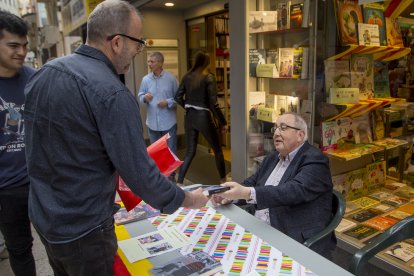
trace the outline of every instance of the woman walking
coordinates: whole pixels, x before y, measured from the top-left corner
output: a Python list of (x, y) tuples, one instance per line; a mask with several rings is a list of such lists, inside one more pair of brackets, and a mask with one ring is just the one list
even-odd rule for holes
[(200, 52), (195, 55), (195, 61), (193, 66), (184, 76), (176, 94), (175, 101), (180, 105), (185, 108), (186, 112), (185, 117), (185, 132), (187, 149), (184, 161), (179, 173), (178, 183), (182, 183), (196, 152), (199, 131), (204, 136), (215, 154), (216, 165), (222, 182), (224, 182), (226, 173), (223, 152), (222, 152), (217, 131), (217, 127), (225, 132), (227, 123), (217, 103), (217, 94), (216, 81), (214, 76), (209, 70), (210, 59), (207, 53)]

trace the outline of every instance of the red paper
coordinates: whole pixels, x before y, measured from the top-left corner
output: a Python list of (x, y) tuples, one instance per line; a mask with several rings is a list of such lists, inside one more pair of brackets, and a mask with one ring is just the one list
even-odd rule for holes
[(122, 260), (117, 253), (114, 258), (114, 266), (113, 264), (114, 275), (119, 276), (129, 276), (131, 275), (125, 265), (122, 261)]
[[(170, 150), (167, 144), (167, 141), (170, 137), (168, 133), (162, 137), (158, 140), (149, 146), (148, 145), (147, 151), (150, 157), (154, 160), (158, 167), (161, 173), (162, 173), (166, 176), (168, 176), (180, 166), (183, 162), (179, 160), (177, 156)], [(121, 199), (124, 204), (128, 212), (135, 207), (141, 200), (141, 199), (132, 192), (122, 179), (123, 178), (119, 177), (116, 189)]]

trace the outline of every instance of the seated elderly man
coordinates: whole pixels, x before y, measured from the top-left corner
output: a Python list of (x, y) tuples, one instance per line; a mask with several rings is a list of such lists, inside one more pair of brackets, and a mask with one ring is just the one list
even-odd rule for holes
[[(267, 156), (255, 174), (244, 180), (242, 184), (234, 182), (227, 182), (220, 185), (232, 188), (227, 191), (214, 196), (212, 200), (217, 204), (227, 204), (237, 199), (243, 199), (253, 204), (255, 216), (299, 242), (303, 243), (307, 239), (318, 233), (326, 227), (332, 218), (332, 192), (333, 188), (328, 159), (322, 153), (307, 142), (307, 125), (303, 118), (296, 114), (286, 113), (278, 118), (272, 130), (274, 134), (273, 138), (276, 151)], [(330, 252), (335, 246), (336, 240), (334, 234), (315, 244), (311, 249), (330, 259)]]

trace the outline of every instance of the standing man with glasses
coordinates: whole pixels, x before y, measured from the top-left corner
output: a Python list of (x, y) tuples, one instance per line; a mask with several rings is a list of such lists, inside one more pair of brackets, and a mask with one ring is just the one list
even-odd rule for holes
[(9, 253), (9, 259), (11, 267), (15, 275), (36, 275), (35, 263), (32, 251), (32, 244), (33, 240), (28, 212), (29, 182), (26, 165), (24, 136), (25, 132), (23, 114), (25, 106), (24, 88), (29, 78), (36, 70), (23, 65), (27, 52), (28, 39), (27, 39), (28, 27), (22, 19), (5, 11), (0, 11), (0, 230), (3, 234), (6, 246)]
[[(174, 98), (177, 92), (178, 86), (176, 78), (169, 72), (163, 69), (164, 57), (162, 53), (158, 52), (152, 52), (148, 58), (147, 63), (151, 72), (143, 78), (139, 89), (138, 96), (139, 101), (147, 106), (147, 115), (146, 124), (148, 128), (150, 143), (153, 143), (166, 134), (169, 133), (170, 137), (167, 142), (169, 147), (175, 155), (177, 152), (177, 137), (176, 133), (177, 129), (176, 112), (176, 105)], [(170, 180), (175, 182), (175, 171), (169, 176)]]
[[(220, 185), (232, 188), (213, 197), (213, 201), (217, 204), (227, 204), (237, 199), (242, 199), (253, 205), (252, 211), (258, 218), (301, 243), (326, 228), (332, 217), (332, 195), (333, 189), (328, 158), (322, 154), (320, 150), (310, 145), (307, 141), (307, 125), (303, 118), (293, 113), (285, 113), (278, 118), (273, 129), (274, 133), (273, 139), (276, 151), (267, 156), (255, 174), (243, 181), (242, 185), (235, 182), (228, 182)], [(328, 258), (332, 257), (330, 251), (334, 249), (337, 242), (333, 232), (332, 234), (310, 248)]]
[(117, 248), (117, 241), (114, 230), (113, 215), (120, 207), (114, 203), (116, 182), (119, 174), (129, 187), (146, 202), (165, 213), (172, 213), (180, 207), (199, 208), (205, 205), (209, 199), (203, 195), (201, 188), (192, 192), (185, 192), (162, 175), (153, 160), (147, 155), (138, 103), (131, 92), (119, 79), (119, 75), (127, 72), (134, 56), (143, 50), (145, 43), (141, 38), (142, 24), (141, 18), (133, 6), (126, 1), (106, 0), (97, 5), (88, 18), (86, 44), (79, 47), (74, 54), (53, 60), (44, 65), (32, 78), (26, 87), (26, 143), (28, 170), (31, 183), (29, 206), (30, 217), (46, 249), (50, 263), (55, 275), (113, 275), (113, 263)]

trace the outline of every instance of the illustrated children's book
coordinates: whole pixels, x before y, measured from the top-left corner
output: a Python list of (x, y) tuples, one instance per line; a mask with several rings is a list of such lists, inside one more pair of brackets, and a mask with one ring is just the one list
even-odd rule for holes
[(352, 128), (355, 138), (355, 143), (371, 143), (372, 141), (372, 134), (371, 130), (370, 121), (368, 114), (365, 114), (365, 115), (353, 118), (352, 123)]
[(328, 93), (331, 88), (351, 88), (351, 81), (349, 64), (349, 60), (324, 60), (325, 72), (325, 88)]
[(365, 167), (360, 169), (354, 170), (347, 173), (347, 176), (345, 181), (346, 183), (345, 185), (349, 186), (347, 200), (352, 200), (360, 197), (367, 194), (368, 188), (366, 184), (367, 175), (367, 171)]
[(341, 45), (358, 44), (358, 23), (363, 23), (363, 18), (361, 9), (358, 4), (358, 0), (335, 0), (335, 11), (340, 40)]
[(212, 275), (222, 270), (222, 266), (220, 262), (216, 260), (203, 251), (195, 251), (188, 254), (174, 259), (160, 266), (155, 267), (151, 269), (151, 274), (155, 276), (178, 275), (194, 276), (197, 275)]
[(141, 201), (138, 205), (128, 212), (126, 208), (122, 208), (114, 215), (115, 223), (118, 225), (125, 224), (131, 222), (140, 220), (156, 216), (160, 214), (160, 211)]
[(359, 45), (368, 46), (380, 46), (378, 25), (372, 24), (358, 23), (358, 29), (359, 37), (358, 42), (359, 40)]
[[(377, 162), (370, 164), (367, 165), (367, 180), (368, 192), (370, 192), (384, 186), (385, 181), (386, 177), (386, 161), (379, 161), (381, 162)], [(370, 195), (370, 196), (375, 198), (375, 195)], [(379, 196), (379, 194), (376, 195)]]
[(351, 76), (351, 87), (355, 88), (359, 88), (359, 99), (362, 100), (366, 99), (370, 99), (374, 97), (374, 80), (373, 59), (373, 55), (368, 55), (360, 54), (358, 55), (352, 55), (351, 58), (350, 68)]
[(374, 61), (374, 96), (375, 98), (379, 98), (390, 97), (390, 90), (389, 77), (388, 64), (383, 62), (378, 61)]
[[(369, 4), (364, 4), (363, 7), (363, 11), (364, 23), (365, 23), (378, 26), (379, 34), (379, 41), (380, 45), (385, 46), (387, 45), (386, 28), (386, 24), (384, 14), (384, 5), (381, 3), (371, 3)], [(377, 45), (373, 45), (371, 46), (375, 46)]]
[(402, 36), (402, 35), (399, 22), (395, 19), (388, 17), (386, 17), (386, 29), (388, 46), (400, 47), (404, 47)]
[(279, 48), (279, 76), (282, 77), (292, 78), (293, 76), (293, 68), (294, 52), (294, 48)]

